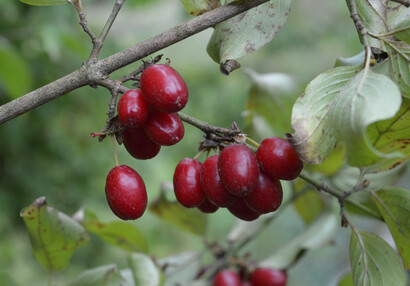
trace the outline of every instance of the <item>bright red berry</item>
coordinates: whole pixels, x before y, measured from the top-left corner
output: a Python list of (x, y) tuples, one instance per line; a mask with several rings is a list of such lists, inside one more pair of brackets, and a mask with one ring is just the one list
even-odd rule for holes
[(142, 216), (147, 206), (147, 195), (144, 182), (140, 175), (133, 169), (125, 165), (117, 166), (111, 169), (107, 176), (106, 180), (105, 191), (108, 204), (115, 215), (124, 220), (136, 219)]
[(285, 271), (268, 268), (258, 268), (253, 271), (253, 272), (251, 276), (251, 285), (254, 286), (285, 286), (287, 281), (287, 276)]
[(213, 286), (241, 286), (241, 283), (239, 275), (235, 272), (231, 270), (224, 270), (217, 273), (218, 274), (214, 277), (214, 281)]
[(123, 126), (134, 128), (136, 127), (140, 127), (144, 124), (148, 117), (149, 107), (142, 94), (141, 90), (135, 89), (129, 90), (123, 94), (118, 102), (118, 116)]
[(258, 185), (245, 199), (246, 204), (254, 211), (260, 214), (265, 214), (277, 210), (282, 203), (283, 193), (280, 181), (267, 175), (262, 171), (260, 171)]
[(201, 172), (201, 185), (202, 189), (206, 196), (211, 202), (220, 207), (226, 207), (230, 205), (235, 201), (235, 197), (227, 191), (225, 187), (220, 178), (218, 170), (218, 159), (219, 155), (213, 155), (205, 160), (203, 164), (203, 168)]
[(255, 155), (247, 146), (240, 144), (233, 144), (223, 149), (219, 156), (218, 163), (219, 174), (224, 185), (229, 192), (234, 195), (243, 197), (249, 195), (257, 185), (259, 176), (259, 167)]
[(300, 173), (303, 167), (303, 162), (300, 160), (296, 151), (290, 143), (286, 140), (282, 138), (276, 137), (271, 137), (263, 140), (258, 149), (256, 153), (257, 159), (261, 165), (261, 168), (269, 175), (275, 178), (279, 179), (288, 180), (292, 180), (296, 178)]
[(247, 221), (252, 221), (257, 219), (260, 215), (249, 208), (246, 204), (244, 198), (237, 198), (233, 204), (227, 208), (234, 216), (242, 220)]
[(123, 138), (123, 143), (126, 149), (130, 155), (137, 159), (143, 159), (141, 160), (149, 159), (153, 158), (159, 153), (161, 146), (157, 144), (150, 139), (148, 137), (145, 133), (142, 128), (128, 128), (122, 132)]
[(205, 196), (201, 188), (200, 183), (200, 174), (202, 167), (202, 163), (194, 159), (188, 158), (183, 158), (178, 164), (175, 170), (173, 181), (175, 195), (178, 201), (184, 206), (188, 208), (197, 207), (205, 200)]
[(166, 113), (158, 111), (152, 111), (149, 116), (147, 121), (143, 127), (145, 132), (150, 139), (156, 143), (160, 145), (169, 146), (173, 145), (177, 143), (183, 138), (185, 130), (182, 121), (176, 113)]
[(212, 213), (216, 212), (219, 208), (219, 207), (215, 205), (206, 198), (204, 200), (198, 207), (199, 210), (204, 213)]
[(167, 65), (161, 64), (157, 64), (150, 66), (143, 71), (141, 75), (140, 82), (141, 89), (145, 98), (149, 105), (158, 110), (169, 113), (178, 111), (184, 108), (188, 100), (188, 89), (182, 77), (174, 69)]

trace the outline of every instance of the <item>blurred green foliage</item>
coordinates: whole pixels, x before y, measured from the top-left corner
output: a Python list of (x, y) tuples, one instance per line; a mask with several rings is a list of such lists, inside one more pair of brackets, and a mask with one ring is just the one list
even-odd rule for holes
[[(68, 214), (72, 214), (82, 207), (92, 210), (101, 220), (112, 221), (116, 219), (107, 206), (104, 192), (105, 176), (115, 163), (110, 139), (100, 143), (90, 137), (90, 133), (100, 130), (105, 124), (109, 92), (101, 88), (83, 87), (0, 126), (0, 251), (1, 285), (14, 285), (9, 280), (19, 285), (44, 285), (46, 274), (33, 256), (20, 211), (38, 197), (46, 196), (49, 204)], [(21, 93), (38, 88), (79, 68), (90, 52), (90, 40), (78, 24), (78, 19), (74, 9), (68, 5), (45, 7), (28, 6), (15, 0), (1, 0), (0, 5), (0, 52), (8, 53), (8, 60), (0, 62), (0, 104), (4, 104)], [(272, 42), (255, 54), (239, 60), (243, 67), (250, 67), (259, 73), (286, 72), (302, 82), (307, 82), (318, 74), (331, 67), (338, 56), (348, 57), (358, 53), (361, 48), (347, 9), (343, 2), (309, 0), (294, 2), (287, 23)], [(212, 31), (208, 30), (162, 51), (184, 78), (190, 90), (190, 100), (184, 112), (215, 125), (228, 126), (234, 121), (244, 128), (245, 121), (242, 116), (251, 86), (251, 79), (239, 69), (227, 77), (219, 73), (219, 67), (206, 55), (206, 45)], [(126, 2), (106, 41), (100, 57), (105, 57), (157, 34), (190, 18), (177, 0), (135, 1)], [(163, 148), (157, 157), (148, 161), (137, 161), (130, 157), (122, 147), (118, 148), (120, 162), (131, 166), (139, 172), (146, 182), (150, 202), (158, 196), (161, 182), (172, 180), (173, 171), (178, 161), (184, 157), (195, 155), (202, 133), (187, 125), (185, 138), (176, 146)], [(146, 234), (151, 254), (160, 257), (186, 250), (202, 249), (202, 238), (188, 233), (184, 233), (147, 212), (143, 218), (133, 223)], [(120, 268), (126, 264), (124, 252), (103, 242), (91, 234), (92, 242), (74, 254), (72, 261), (64, 271), (55, 274), (53, 285), (65, 285), (86, 268), (115, 263)], [(281, 235), (271, 229), (262, 236), (256, 247), (250, 245), (257, 259), (266, 254), (263, 247), (276, 248), (303, 229), (303, 224), (292, 209), (288, 209), (276, 226), (287, 230)], [(113, 1), (88, 0), (83, 2), (90, 26), (98, 34), (110, 12)], [(217, 240), (225, 237), (234, 219), (224, 209), (209, 217), (207, 238)], [(118, 78), (138, 67), (139, 62), (113, 74), (113, 78)], [(18, 84), (7, 79), (9, 74), (18, 75)]]

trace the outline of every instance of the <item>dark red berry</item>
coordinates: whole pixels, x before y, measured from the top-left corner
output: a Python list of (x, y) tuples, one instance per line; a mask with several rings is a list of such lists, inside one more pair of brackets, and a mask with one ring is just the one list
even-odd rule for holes
[(292, 180), (296, 178), (300, 173), (303, 167), (303, 162), (300, 160), (296, 151), (290, 143), (286, 140), (282, 138), (276, 137), (271, 137), (263, 140), (256, 153), (257, 159), (261, 165), (261, 168), (269, 175), (275, 178), (286, 180)]
[(206, 198), (204, 200), (198, 207), (199, 210), (204, 213), (212, 213), (216, 212), (219, 208), (219, 207), (215, 205)]
[(136, 127), (140, 127), (144, 124), (148, 117), (149, 107), (142, 94), (141, 90), (136, 89), (130, 90), (123, 94), (118, 102), (118, 117), (123, 126), (134, 128)]
[(245, 198), (246, 204), (254, 211), (260, 214), (265, 214), (274, 211), (278, 209), (282, 202), (283, 194), (281, 184), (279, 180), (271, 177), (267, 175), (262, 171), (260, 171), (258, 184), (256, 188)]
[(218, 274), (214, 277), (214, 281), (213, 286), (241, 286), (241, 283), (239, 275), (235, 272), (231, 270), (224, 270), (217, 273)]
[(150, 113), (147, 121), (143, 127), (145, 132), (150, 139), (156, 143), (160, 145), (169, 146), (173, 145), (177, 143), (183, 138), (185, 130), (182, 121), (176, 113), (166, 113), (158, 111), (154, 111)]
[(141, 75), (140, 82), (141, 89), (145, 98), (149, 105), (158, 110), (169, 113), (178, 111), (184, 108), (188, 100), (188, 89), (182, 77), (174, 69), (167, 65), (161, 64), (157, 64), (150, 66), (143, 71)]
[(173, 180), (174, 190), (177, 200), (184, 206), (188, 208), (197, 207), (204, 201), (205, 197), (200, 185), (200, 174), (202, 167), (202, 163), (194, 159), (188, 158), (183, 158), (178, 164), (175, 170)]
[(220, 207), (226, 207), (230, 205), (235, 201), (235, 197), (227, 191), (225, 187), (220, 178), (218, 170), (218, 159), (219, 155), (213, 155), (205, 160), (203, 164), (203, 168), (201, 172), (201, 185), (202, 189), (206, 196), (211, 202)]
[(111, 169), (107, 176), (106, 180), (105, 191), (108, 204), (115, 215), (124, 220), (136, 219), (142, 216), (147, 206), (147, 195), (145, 185), (143, 180), (137, 172), (131, 168), (125, 165), (117, 166)]
[(250, 282), (242, 282), (241, 286), (252, 286)]
[(130, 155), (137, 159), (149, 159), (155, 157), (159, 153), (161, 146), (157, 144), (150, 139), (148, 137), (145, 133), (142, 128), (128, 128), (122, 132), (123, 138), (123, 143), (126, 149)]
[(242, 220), (248, 221), (252, 221), (257, 219), (260, 215), (249, 208), (246, 204), (244, 198), (237, 198), (233, 204), (227, 208), (234, 216)]
[(254, 286), (285, 286), (287, 281), (287, 276), (285, 271), (268, 268), (258, 268), (253, 271), (253, 272), (251, 276), (251, 285)]
[(234, 195), (243, 197), (249, 195), (257, 185), (259, 176), (259, 167), (255, 155), (247, 146), (240, 144), (233, 144), (223, 149), (219, 156), (218, 163), (219, 174), (224, 185), (229, 192)]

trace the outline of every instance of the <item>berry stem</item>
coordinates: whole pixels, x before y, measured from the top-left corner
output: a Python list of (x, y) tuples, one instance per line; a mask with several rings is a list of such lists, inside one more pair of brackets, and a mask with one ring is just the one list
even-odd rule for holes
[(205, 152), (206, 151), (210, 151), (207, 149), (203, 149), (196, 155), (194, 155), (196, 156), (192, 159), (197, 160), (197, 158), (201, 155), (203, 155), (201, 154)]
[(246, 137), (246, 140), (251, 143), (258, 148), (259, 148), (260, 144), (254, 140), (249, 137)]
[(112, 142), (114, 153), (115, 160), (115, 164), (118, 168), (119, 164), (118, 157), (115, 144), (115, 139), (113, 135), (111, 136)]

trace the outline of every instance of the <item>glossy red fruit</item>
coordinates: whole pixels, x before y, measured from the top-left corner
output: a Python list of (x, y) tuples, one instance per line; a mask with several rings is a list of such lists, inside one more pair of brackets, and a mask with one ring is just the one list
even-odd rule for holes
[(212, 213), (216, 212), (219, 208), (219, 207), (215, 205), (206, 198), (204, 200), (198, 207), (199, 210), (204, 213)]
[(252, 221), (257, 219), (260, 215), (249, 208), (245, 202), (244, 198), (237, 198), (233, 204), (227, 208), (234, 216), (242, 220), (247, 221)]
[(300, 160), (296, 151), (290, 143), (286, 140), (282, 138), (276, 137), (271, 137), (263, 140), (258, 149), (256, 153), (257, 159), (261, 165), (261, 168), (269, 175), (275, 178), (286, 180), (292, 180), (296, 178), (300, 173), (303, 167), (303, 162)]
[(177, 143), (183, 138), (185, 130), (184, 126), (182, 121), (176, 113), (166, 113), (158, 111), (154, 111), (150, 113), (147, 121), (143, 127), (144, 131), (151, 140), (160, 145), (169, 146), (173, 145)]
[(259, 166), (255, 155), (247, 146), (240, 144), (233, 144), (223, 149), (219, 156), (218, 165), (219, 174), (223, 183), (228, 191), (233, 195), (243, 197), (249, 195), (257, 185), (259, 176)]
[(194, 159), (188, 158), (183, 158), (178, 164), (175, 170), (173, 178), (173, 182), (175, 195), (178, 201), (184, 206), (188, 208), (197, 207), (205, 200), (205, 196), (201, 188), (200, 183), (200, 174), (202, 167), (202, 163)]
[(147, 206), (147, 194), (144, 182), (140, 175), (133, 169), (125, 165), (117, 166), (111, 169), (107, 176), (106, 180), (105, 191), (108, 204), (115, 215), (124, 220), (136, 219), (142, 216)]
[(142, 94), (141, 90), (135, 89), (129, 90), (123, 94), (118, 102), (118, 117), (123, 126), (129, 127), (133, 128), (140, 127), (144, 124), (148, 117), (149, 107)]
[(242, 286), (239, 275), (235, 272), (231, 270), (224, 270), (217, 273), (218, 274), (214, 277), (214, 281), (213, 286)]
[(128, 128), (122, 132), (123, 138), (123, 143), (126, 149), (130, 155), (137, 159), (143, 159), (141, 160), (149, 159), (153, 158), (159, 153), (161, 146), (157, 144), (150, 139), (148, 137), (145, 133), (142, 128)]
[(182, 77), (174, 69), (167, 65), (161, 64), (155, 64), (147, 68), (142, 72), (140, 80), (140, 86), (144, 96), (149, 105), (158, 110), (169, 113), (178, 111), (184, 108), (188, 100), (188, 89)]
[(269, 176), (262, 171), (260, 171), (258, 185), (245, 199), (246, 204), (254, 211), (260, 214), (265, 214), (274, 211), (278, 209), (282, 202), (283, 197), (283, 193), (280, 181), (276, 179)]
[(225, 187), (220, 178), (218, 170), (218, 161), (219, 155), (214, 155), (209, 157), (204, 161), (203, 166), (201, 173), (201, 186), (203, 191), (208, 199), (214, 204), (220, 207), (226, 207), (230, 205), (235, 201), (235, 197), (227, 191)]
[(258, 268), (253, 271), (253, 272), (251, 276), (251, 285), (254, 286), (285, 286), (287, 281), (287, 276), (285, 271), (268, 268)]

